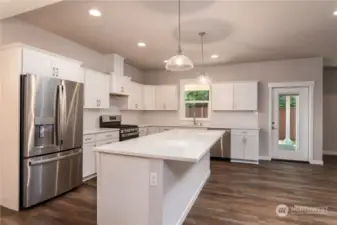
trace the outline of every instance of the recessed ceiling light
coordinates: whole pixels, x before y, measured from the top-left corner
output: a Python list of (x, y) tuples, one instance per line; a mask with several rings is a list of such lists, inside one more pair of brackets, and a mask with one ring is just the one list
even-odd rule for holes
[(141, 47), (145, 47), (147, 45), (143, 42), (138, 42), (138, 46)]
[(212, 57), (210, 58), (215, 59), (219, 57), (219, 55), (215, 54), (214, 54), (210, 56)]
[(168, 61), (169, 60), (164, 60), (164, 63), (167, 63)]
[(337, 16), (337, 11), (336, 9), (333, 13), (334, 16)]
[(89, 14), (96, 17), (99, 17), (103, 14), (97, 9), (90, 9), (89, 12)]

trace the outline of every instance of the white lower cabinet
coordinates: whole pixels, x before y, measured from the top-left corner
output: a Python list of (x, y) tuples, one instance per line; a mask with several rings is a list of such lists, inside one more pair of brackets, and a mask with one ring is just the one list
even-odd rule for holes
[(147, 129), (147, 133), (148, 135), (158, 133), (159, 131), (159, 127), (148, 127)]
[(144, 127), (140, 128), (139, 129), (139, 137), (146, 136), (148, 135), (148, 128)]
[(95, 143), (88, 143), (83, 145), (83, 178), (91, 176), (96, 173), (95, 164), (95, 154), (93, 150), (94, 147), (96, 146)]
[(231, 157), (231, 162), (237, 162), (254, 163), (258, 163), (259, 155), (259, 130), (250, 130), (236, 129), (232, 129), (231, 132), (231, 152), (230, 159)]
[(119, 131), (116, 131), (112, 132), (107, 132), (92, 134), (84, 135), (83, 138), (84, 143), (83, 148), (83, 180), (87, 180), (92, 178), (92, 177), (96, 176), (96, 154), (93, 150), (95, 147), (109, 144), (120, 141), (119, 140)]

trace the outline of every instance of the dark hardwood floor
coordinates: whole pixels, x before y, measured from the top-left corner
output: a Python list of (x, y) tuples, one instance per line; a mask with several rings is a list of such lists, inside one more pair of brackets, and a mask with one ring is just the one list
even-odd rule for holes
[[(329, 156), (324, 158), (324, 167), (300, 163), (282, 162), (263, 162), (259, 165), (237, 164), (220, 161), (212, 161), (212, 174), (210, 178), (189, 214), (183, 225), (275, 225), (332, 225), (337, 224), (337, 158)], [(96, 225), (96, 180), (91, 180), (75, 190), (55, 199), (28, 210), (16, 212), (1, 208), (0, 225)], [(327, 215), (297, 214), (290, 212), (288, 216), (281, 218), (276, 215), (276, 207), (280, 204), (284, 204), (290, 207), (297, 205), (315, 207), (328, 207)]]

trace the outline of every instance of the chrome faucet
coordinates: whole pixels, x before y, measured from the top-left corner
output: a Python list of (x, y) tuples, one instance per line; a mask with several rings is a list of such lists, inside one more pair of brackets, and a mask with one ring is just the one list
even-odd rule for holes
[(194, 111), (193, 116), (193, 125), (196, 125), (194, 126), (198, 125), (197, 121), (196, 120), (196, 116)]

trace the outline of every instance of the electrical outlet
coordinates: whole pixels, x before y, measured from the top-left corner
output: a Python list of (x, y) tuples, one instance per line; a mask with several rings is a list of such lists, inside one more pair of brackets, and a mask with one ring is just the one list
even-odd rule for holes
[(157, 175), (158, 174), (153, 172), (151, 173), (150, 174), (150, 186), (157, 186), (158, 184)]

